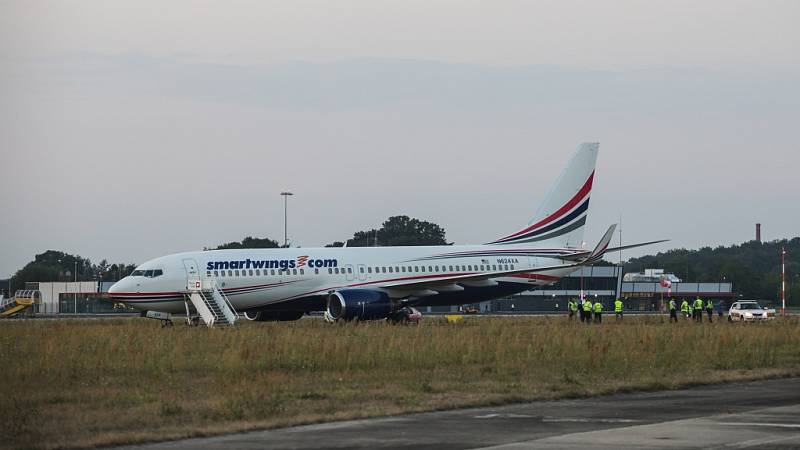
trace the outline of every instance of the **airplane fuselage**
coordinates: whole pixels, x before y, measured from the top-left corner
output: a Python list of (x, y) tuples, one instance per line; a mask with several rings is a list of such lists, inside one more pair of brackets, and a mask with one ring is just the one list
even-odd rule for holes
[[(134, 273), (117, 283), (109, 294), (114, 300), (125, 302), (138, 309), (171, 312), (183, 312), (187, 280), (198, 277), (205, 282), (215, 281), (237, 311), (261, 309), (324, 310), (324, 298), (330, 292), (343, 289), (365, 288), (380, 290), (397, 299), (402, 299), (414, 306), (445, 305), (475, 303), (528, 290), (533, 286), (550, 284), (573, 271), (574, 267), (535, 273), (516, 273), (487, 280), (452, 282), (453, 277), (537, 268), (564, 264), (560, 257), (579, 253), (581, 249), (537, 248), (530, 246), (475, 245), (461, 246), (246, 249), (201, 251), (174, 254), (158, 258), (140, 265)], [(434, 284), (441, 279), (441, 286), (418, 290), (389, 287), (403, 282), (428, 281)]]

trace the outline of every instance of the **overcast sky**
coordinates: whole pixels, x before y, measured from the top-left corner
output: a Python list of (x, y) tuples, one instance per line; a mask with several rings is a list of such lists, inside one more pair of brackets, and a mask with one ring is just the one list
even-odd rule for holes
[(753, 239), (755, 222), (762, 222), (765, 240), (800, 236), (798, 128), (800, 124), (800, 2), (792, 1), (381, 1), (80, 1), (0, 1), (0, 276), (11, 274), (43, 250), (57, 249), (99, 260), (138, 262), (172, 252), (199, 249), (251, 235), (283, 239), (282, 189), (290, 189), (289, 234), (294, 244), (310, 247), (348, 238), (355, 231), (379, 226), (389, 215), (404, 214), (441, 224), (456, 244), (482, 243), (513, 231), (526, 224), (543, 195), (580, 141), (599, 141), (601, 146), (586, 237), (590, 245), (621, 216), (625, 243), (667, 238), (672, 241), (627, 256), (674, 248), (725, 245)]

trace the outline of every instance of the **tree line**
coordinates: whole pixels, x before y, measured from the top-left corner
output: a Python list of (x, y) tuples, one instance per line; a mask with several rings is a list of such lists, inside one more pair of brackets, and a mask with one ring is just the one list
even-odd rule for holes
[(688, 282), (732, 282), (734, 291), (746, 298), (772, 300), (780, 300), (781, 249), (786, 248), (786, 299), (793, 305), (800, 305), (800, 246), (800, 236), (789, 240), (785, 239), (766, 242), (751, 241), (730, 246), (704, 247), (696, 250), (676, 249), (628, 260), (624, 265), (624, 272), (639, 272), (646, 268), (662, 268)]

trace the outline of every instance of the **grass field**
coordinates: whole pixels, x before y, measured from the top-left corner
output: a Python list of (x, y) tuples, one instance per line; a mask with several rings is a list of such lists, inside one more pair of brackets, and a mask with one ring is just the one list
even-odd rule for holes
[(468, 318), (453, 325), (429, 316), (420, 326), (393, 326), (382, 323), (354, 323), (332, 326), (316, 318), (287, 323), (243, 323), (235, 329), (190, 328), (180, 325), (162, 330), (157, 322), (140, 319), (0, 321), (0, 416), (2, 420), (0, 447), (84, 447), (203, 435), (249, 429), (417, 411), (616, 392), (625, 390), (671, 388), (696, 383), (800, 375), (800, 319), (791, 318), (766, 324), (670, 324), (659, 317), (627, 317), (624, 322), (589, 326), (567, 322), (565, 317)]

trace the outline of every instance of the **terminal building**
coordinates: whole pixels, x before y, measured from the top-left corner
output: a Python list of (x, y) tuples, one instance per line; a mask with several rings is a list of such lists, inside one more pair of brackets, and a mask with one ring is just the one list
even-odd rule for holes
[[(626, 311), (663, 311), (670, 297), (678, 299), (700, 297), (704, 299), (710, 299), (726, 308), (738, 297), (731, 282), (686, 282), (659, 269), (649, 269), (640, 274), (624, 274), (622, 266), (616, 265), (583, 267), (550, 286), (539, 287), (513, 296), (471, 305), (486, 313), (563, 312), (567, 310), (568, 299), (579, 299), (581, 294), (593, 301), (601, 301), (606, 311), (613, 310), (614, 300), (619, 297), (624, 302)], [(427, 308), (428, 312), (458, 311), (458, 307)], [(668, 288), (661, 283), (664, 279), (669, 280), (671, 284)]]
[(39, 301), (30, 310), (35, 314), (49, 315), (70, 314), (103, 314), (131, 312), (122, 305), (115, 304), (108, 298), (107, 291), (115, 282), (80, 281), (78, 282), (32, 282), (26, 283), (25, 290), (40, 291)]

